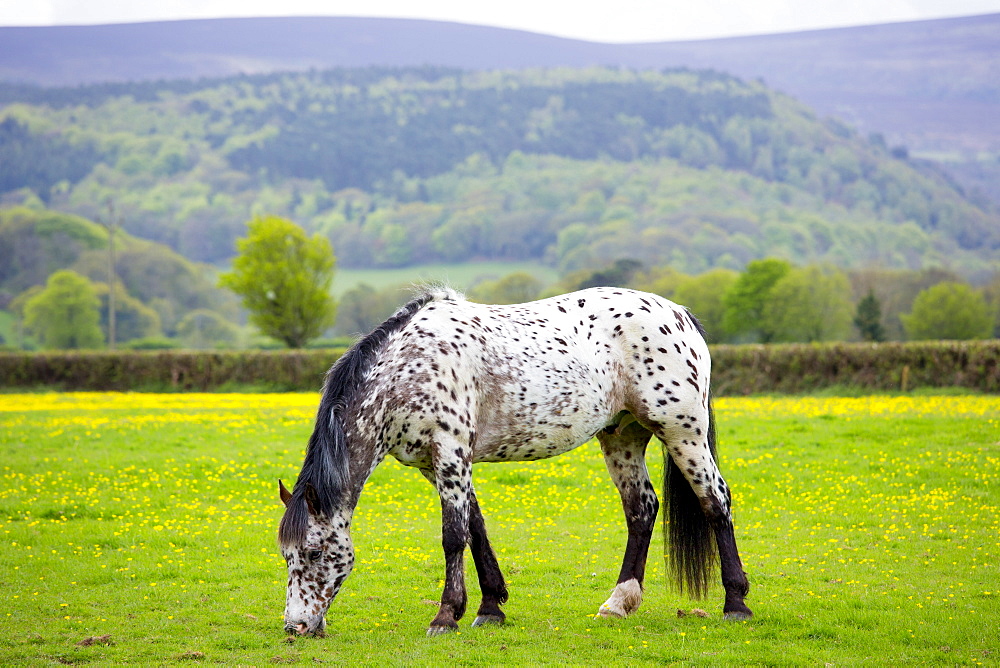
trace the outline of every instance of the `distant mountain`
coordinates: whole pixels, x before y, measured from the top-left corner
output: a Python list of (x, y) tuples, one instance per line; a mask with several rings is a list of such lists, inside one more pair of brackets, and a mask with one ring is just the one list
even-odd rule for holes
[(0, 27), (0, 80), (51, 86), (72, 86), (84, 83), (226, 76), (234, 74), (376, 65), (405, 66), (439, 65), (469, 69), (516, 69), (535, 67), (608, 65), (635, 68), (691, 67), (716, 69), (749, 79), (762, 78), (772, 87), (796, 97), (824, 114), (839, 117), (866, 132), (881, 132), (891, 141), (924, 151), (1000, 153), (1000, 14), (980, 16), (726, 39), (621, 45), (587, 42), (513, 30), (420, 20), (348, 18), (243, 18), (90, 26)]

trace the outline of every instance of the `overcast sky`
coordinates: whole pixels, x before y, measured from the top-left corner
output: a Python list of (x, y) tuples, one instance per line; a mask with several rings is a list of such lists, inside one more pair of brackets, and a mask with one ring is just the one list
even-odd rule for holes
[(606, 42), (661, 41), (781, 32), (1000, 12), (1000, 0), (608, 0), (599, 3), (576, 0), (504, 0), (500, 3), (480, 0), (283, 0), (279, 2), (254, 0), (15, 0), (0, 0), (0, 25), (55, 25), (112, 23), (177, 19), (247, 16), (371, 16), (433, 19), (521, 29), (554, 35)]

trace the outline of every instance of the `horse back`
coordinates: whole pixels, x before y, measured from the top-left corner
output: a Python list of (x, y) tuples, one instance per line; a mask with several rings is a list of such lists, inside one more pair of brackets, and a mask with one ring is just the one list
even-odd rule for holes
[(554, 456), (582, 444), (626, 409), (642, 419), (658, 419), (664, 408), (697, 403), (703, 392), (707, 401), (708, 353), (696, 324), (686, 310), (658, 296), (624, 289), (595, 288), (526, 304), (506, 306), (481, 305), (465, 301), (437, 301), (427, 304), (388, 342), (384, 353), (371, 372), (365, 393), (368, 406), (361, 413), (373, 438), (404, 463), (424, 466), (430, 462), (432, 445), (441, 439), (466, 444), (472, 461), (532, 460)]

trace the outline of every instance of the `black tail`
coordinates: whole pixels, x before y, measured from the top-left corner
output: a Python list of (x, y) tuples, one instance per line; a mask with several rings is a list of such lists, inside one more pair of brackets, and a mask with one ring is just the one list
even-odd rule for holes
[[(717, 553), (714, 532), (703, 511), (699, 499), (683, 474), (664, 446), (664, 499), (667, 506), (663, 521), (670, 524), (664, 527), (665, 549), (667, 555), (668, 569), (672, 574), (679, 590), (695, 598), (702, 598), (707, 592), (716, 561)], [(708, 442), (713, 459), (717, 459), (714, 411), (709, 399), (709, 415)]]

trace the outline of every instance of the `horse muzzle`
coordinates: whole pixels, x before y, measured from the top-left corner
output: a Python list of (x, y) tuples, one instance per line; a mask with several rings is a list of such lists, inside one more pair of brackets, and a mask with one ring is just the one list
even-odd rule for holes
[(306, 621), (286, 621), (284, 628), (285, 632), (290, 635), (306, 636), (309, 635), (320, 636), (324, 635), (325, 627), (325, 619), (321, 618), (315, 623), (311, 624)]

